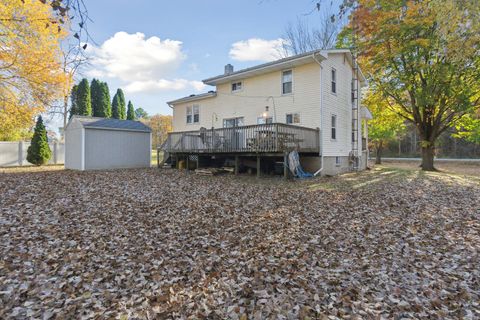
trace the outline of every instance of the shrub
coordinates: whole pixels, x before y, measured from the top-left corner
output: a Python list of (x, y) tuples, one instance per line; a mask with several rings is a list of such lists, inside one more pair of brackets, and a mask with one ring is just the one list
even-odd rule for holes
[(47, 163), (51, 156), (51, 151), (48, 144), (47, 133), (41, 116), (39, 116), (36, 123), (32, 140), (30, 145), (27, 151), (27, 161), (35, 165), (39, 166)]

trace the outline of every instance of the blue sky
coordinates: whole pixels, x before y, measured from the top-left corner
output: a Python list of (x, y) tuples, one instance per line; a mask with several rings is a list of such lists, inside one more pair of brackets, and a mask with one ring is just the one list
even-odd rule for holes
[[(222, 73), (225, 64), (232, 63), (236, 70), (275, 59), (276, 49), (281, 43), (281, 37), (288, 22), (294, 22), (298, 17), (310, 12), (315, 5), (315, 0), (249, 0), (239, 1), (217, 0), (162, 1), (146, 0), (85, 0), (91, 21), (88, 25), (88, 31), (95, 44), (90, 43), (88, 53), (92, 58), (92, 65), (81, 75), (89, 78), (96, 77), (108, 83), (112, 94), (118, 86), (123, 88), (126, 93), (126, 98), (134, 103), (135, 107), (142, 107), (150, 114), (171, 114), (171, 109), (165, 104), (168, 101), (194, 93), (206, 92), (215, 88), (202, 86), (201, 80)], [(312, 26), (319, 21), (321, 15), (314, 13), (306, 17)], [(326, 1), (326, 6), (330, 6), (330, 1)]]

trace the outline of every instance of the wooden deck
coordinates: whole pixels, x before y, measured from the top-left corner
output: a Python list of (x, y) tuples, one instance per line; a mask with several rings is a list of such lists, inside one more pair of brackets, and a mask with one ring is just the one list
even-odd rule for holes
[(296, 150), (300, 153), (319, 153), (320, 149), (319, 129), (315, 129), (298, 126), (279, 123), (274, 123), (270, 124), (266, 124), (214, 129), (201, 129), (196, 131), (176, 132), (169, 133), (167, 140), (163, 145), (162, 149), (172, 154), (277, 154), (281, 154), (289, 151)]

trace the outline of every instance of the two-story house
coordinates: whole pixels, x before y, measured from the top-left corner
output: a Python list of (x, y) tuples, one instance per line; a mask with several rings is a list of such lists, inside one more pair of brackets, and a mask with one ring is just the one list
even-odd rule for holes
[(370, 112), (360, 104), (360, 90), (366, 83), (361, 71), (356, 67), (350, 50), (335, 49), (331, 50), (320, 50), (294, 56), (237, 71), (230, 65), (225, 66), (224, 74), (204, 80), (205, 84), (214, 86), (215, 90), (174, 100), (168, 103), (173, 110), (173, 129), (164, 147), (175, 159), (193, 160), (208, 164), (208, 160), (214, 159), (216, 164), (221, 159), (235, 161), (236, 170), (250, 166), (263, 171), (286, 159), (285, 155), (292, 150), (298, 150), (303, 167), (312, 173), (333, 175), (345, 171), (365, 169), (367, 164), (367, 132), (366, 121), (371, 118)]

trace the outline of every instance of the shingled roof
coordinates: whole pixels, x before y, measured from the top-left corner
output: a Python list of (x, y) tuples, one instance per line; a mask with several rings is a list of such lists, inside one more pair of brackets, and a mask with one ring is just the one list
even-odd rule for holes
[(72, 119), (76, 119), (81, 123), (83, 127), (87, 128), (96, 129), (100, 129), (109, 130), (107, 129), (126, 131), (151, 132), (151, 128), (139, 121), (127, 120), (123, 120), (108, 118), (93, 117), (83, 116), (79, 116), (75, 115)]

